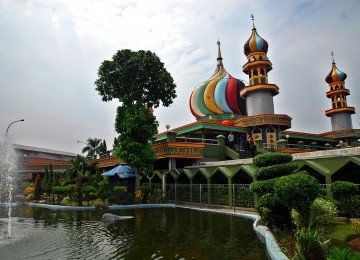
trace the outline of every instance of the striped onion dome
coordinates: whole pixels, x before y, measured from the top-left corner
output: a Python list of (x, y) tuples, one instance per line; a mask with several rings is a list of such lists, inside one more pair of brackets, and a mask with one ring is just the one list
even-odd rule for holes
[(329, 74), (326, 76), (325, 81), (329, 84), (330, 84), (337, 81), (345, 81), (346, 77), (347, 79), (347, 74), (341, 71), (336, 67), (336, 64), (333, 58), (332, 68)]
[(218, 51), (217, 66), (213, 75), (207, 80), (197, 85), (191, 95), (189, 104), (191, 112), (197, 119), (206, 116), (218, 114), (239, 114), (246, 115), (246, 100), (240, 96), (240, 92), (245, 86), (243, 82), (231, 76), (225, 69), (222, 62), (220, 43), (218, 40)]
[[(259, 36), (256, 30), (254, 22), (253, 22), (253, 26), (252, 33), (250, 37), (244, 46), (244, 53), (247, 57), (250, 53), (257, 52), (264, 52), (266, 55), (268, 51), (268, 45), (267, 41)], [(254, 21), (253, 14), (252, 17), (253, 21)]]

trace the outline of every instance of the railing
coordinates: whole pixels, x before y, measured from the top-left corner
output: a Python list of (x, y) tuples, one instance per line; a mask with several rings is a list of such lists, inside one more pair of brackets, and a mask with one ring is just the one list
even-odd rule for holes
[(177, 139), (175, 140), (182, 142), (186, 142), (203, 143), (209, 145), (218, 145), (218, 140), (216, 139), (210, 139), (200, 138), (196, 138), (180, 136), (175, 138)]
[[(209, 206), (226, 206), (236, 208), (236, 207), (249, 208), (255, 208), (255, 203), (254, 194), (250, 190), (249, 184), (209, 184), (167, 184), (165, 190), (165, 201), (169, 201), (177, 203), (187, 203), (204, 205)], [(162, 188), (161, 184), (151, 184), (151, 189), (154, 191)]]

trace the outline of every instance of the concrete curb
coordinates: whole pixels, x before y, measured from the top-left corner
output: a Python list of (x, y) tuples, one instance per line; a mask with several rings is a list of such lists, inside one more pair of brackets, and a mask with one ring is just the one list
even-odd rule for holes
[[(95, 206), (69, 206), (55, 205), (36, 203), (30, 202), (26, 202), (25, 205), (32, 207), (37, 207), (49, 209), (54, 210), (72, 210), (76, 211), (85, 210), (95, 210)], [(159, 207), (166, 208), (173, 208), (177, 206), (174, 204), (132, 204), (130, 205), (115, 205), (109, 206), (110, 211), (111, 210), (122, 209), (127, 209), (146, 208), (161, 208)]]

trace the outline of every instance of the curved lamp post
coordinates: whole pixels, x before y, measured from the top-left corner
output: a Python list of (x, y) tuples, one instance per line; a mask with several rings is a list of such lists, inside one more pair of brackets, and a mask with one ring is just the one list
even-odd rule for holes
[(11, 125), (17, 122), (23, 122), (24, 120), (25, 119), (21, 119), (19, 120), (18, 120), (11, 122), (8, 126), (6, 130), (6, 138), (8, 136), (8, 132)]

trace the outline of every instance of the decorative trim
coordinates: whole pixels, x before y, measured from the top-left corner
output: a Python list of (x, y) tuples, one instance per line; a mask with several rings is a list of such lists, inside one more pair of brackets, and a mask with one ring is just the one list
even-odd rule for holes
[(353, 107), (342, 107), (340, 108), (336, 108), (330, 109), (325, 111), (325, 115), (329, 117), (330, 116), (337, 113), (347, 113), (354, 114), (355, 112), (355, 108)]
[(247, 86), (242, 90), (241, 90), (240, 94), (242, 97), (246, 96), (248, 92), (252, 92), (262, 90), (266, 90), (272, 92), (273, 96), (279, 94), (279, 88), (274, 84), (258, 84), (256, 85), (251, 85)]
[(284, 129), (290, 128), (291, 126), (291, 120), (293, 119), (286, 115), (272, 114), (261, 114), (263, 115), (250, 116), (238, 119), (234, 123), (235, 126), (240, 127), (249, 128), (257, 126), (270, 125), (277, 125), (283, 128)]

